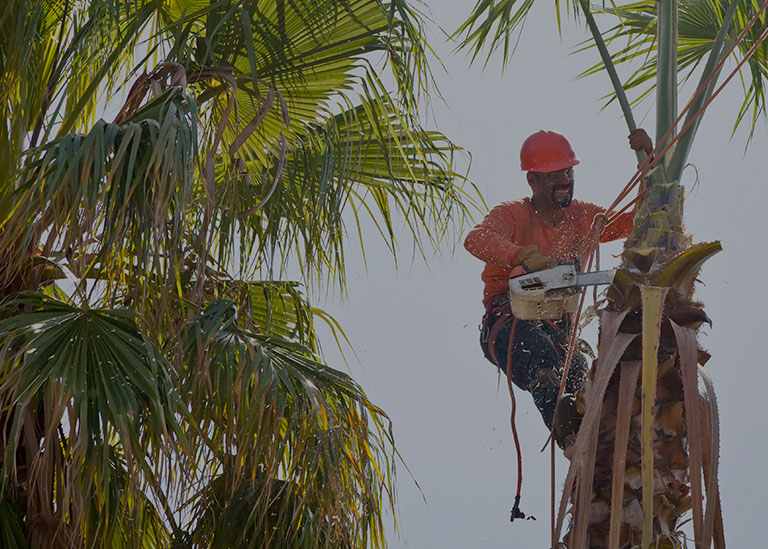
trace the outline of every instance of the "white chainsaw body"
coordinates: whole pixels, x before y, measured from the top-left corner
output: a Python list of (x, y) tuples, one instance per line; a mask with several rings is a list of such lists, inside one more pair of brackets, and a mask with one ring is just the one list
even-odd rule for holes
[(525, 320), (554, 320), (562, 318), (563, 314), (576, 312), (579, 300), (579, 290), (585, 286), (611, 283), (616, 270), (578, 273), (574, 265), (565, 264), (549, 269), (519, 276), (510, 279), (510, 305), (512, 312), (517, 318)]

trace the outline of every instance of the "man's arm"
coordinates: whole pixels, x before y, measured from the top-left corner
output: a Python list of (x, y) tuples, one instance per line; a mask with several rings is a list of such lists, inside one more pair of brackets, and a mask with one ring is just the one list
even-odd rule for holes
[(473, 255), (484, 262), (505, 268), (511, 268), (518, 265), (523, 265), (533, 272), (557, 265), (553, 259), (541, 254), (535, 245), (521, 246), (513, 242), (517, 221), (507, 205), (502, 204), (492, 209), (481, 222), (470, 231), (464, 241), (465, 248)]
[(516, 224), (514, 217), (505, 205), (501, 204), (493, 208), (480, 223), (475, 226), (467, 235), (464, 241), (464, 248), (474, 256), (487, 263), (502, 267), (509, 267), (516, 264), (516, 260), (521, 247), (513, 242), (513, 238)]
[(634, 218), (634, 211), (630, 212), (625, 212), (620, 215), (611, 223), (607, 225), (600, 238), (600, 242), (608, 242), (619, 239), (628, 237), (632, 233)]

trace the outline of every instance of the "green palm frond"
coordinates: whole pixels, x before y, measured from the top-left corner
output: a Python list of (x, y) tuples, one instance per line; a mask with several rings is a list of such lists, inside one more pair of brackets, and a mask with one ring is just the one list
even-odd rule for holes
[[(160, 9), (156, 18), (163, 20), (184, 7), (185, 27), (168, 21), (169, 37), (153, 34), (158, 50), (169, 49), (169, 60), (136, 81), (115, 124), (98, 122), (87, 135), (69, 134), (32, 151), (12, 201), (22, 201), (26, 210), (8, 212), (29, 221), (22, 236), (18, 225), (3, 235), (5, 251), (34, 251), (34, 240), (48, 231), (52, 218), (59, 232), (62, 212), (83, 207), (86, 219), (65, 221), (71, 229), (54, 250), (77, 248), (77, 235), (102, 241), (94, 247), (108, 248), (121, 271), (121, 235), (127, 231), (137, 249), (127, 253), (141, 258), (139, 269), (148, 277), (150, 268), (165, 270), (165, 279), (180, 261), (181, 234), (204, 261), (207, 253), (199, 247), (207, 237), (213, 209), (218, 207), (221, 222), (209, 237), (219, 240), (219, 253), (226, 254), (233, 242), (253, 246), (251, 237), (235, 239), (233, 233), (244, 230), (258, 236), (255, 263), (274, 262), (272, 244), (279, 233), (286, 257), (302, 246), (307, 274), (328, 268), (343, 282), (341, 207), (351, 204), (347, 197), (356, 193), (355, 209), (378, 209), (377, 224), (395, 252), (393, 224), (404, 221), (416, 238), (416, 245), (439, 243), (452, 222), (465, 220), (468, 212), (461, 202), (470, 198), (456, 182), (451, 156), (456, 147), (439, 134), (422, 130), (419, 124), (414, 95), (428, 78), (420, 68), (425, 48), (416, 14), (403, 3), (394, 3), (389, 11), (370, 1), (345, 2), (319, 1), (303, 3), (266, 3), (257, 10), (250, 2), (220, 2), (206, 7), (184, 2)], [(170, 218), (139, 216), (144, 233), (119, 219), (112, 230), (115, 215), (90, 220), (95, 200), (111, 200), (120, 187), (120, 163), (129, 162), (127, 169), (181, 165), (184, 169), (182, 191), (187, 192), (196, 145), (205, 152), (196, 173), (195, 209), (186, 208), (187, 200), (175, 200)], [(342, 170), (319, 170), (322, 193), (332, 192), (332, 201), (296, 205), (285, 216), (281, 207), (240, 226), (234, 221), (286, 196), (280, 181), (291, 179), (285, 191), (292, 192), (305, 162), (323, 161), (343, 150), (344, 160)], [(365, 56), (378, 52), (387, 59), (398, 84), (394, 97), (384, 91), (379, 71)], [(120, 137), (126, 134), (146, 144), (146, 150), (167, 149), (149, 165), (132, 165), (134, 150)], [(157, 136), (165, 143), (142, 140), (130, 123), (155, 124), (169, 133)], [(91, 194), (78, 207), (78, 192), (70, 186), (84, 168), (93, 185), (84, 188)], [(323, 220), (297, 217), (294, 212), (319, 204)], [(154, 170), (163, 192), (179, 173)], [(53, 193), (71, 198), (56, 205), (53, 219), (45, 208)], [(146, 235), (163, 220), (170, 230), (168, 235)], [(299, 193), (312, 200), (314, 174)], [(96, 185), (102, 172), (109, 175), (106, 188)], [(57, 235), (47, 234), (49, 255)], [(111, 164), (114, 169), (98, 171), (95, 164)], [(46, 215), (31, 223), (42, 204)], [(353, 90), (360, 94), (358, 106), (350, 101)], [(292, 173), (285, 175), (283, 165), (293, 162)], [(159, 107), (180, 103), (186, 103), (164, 112)], [(19, 193), (31, 189), (32, 196), (19, 200)], [(94, 254), (95, 249), (78, 249), (79, 255)], [(234, 184), (237, 204), (228, 202)], [(146, 193), (136, 192), (134, 203), (146, 198)], [(419, 82), (404, 80), (406, 74), (417, 75)], [(165, 203), (154, 199), (156, 214)], [(141, 105), (150, 92), (157, 97)], [(194, 123), (200, 116), (199, 136)], [(353, 189), (356, 182), (368, 188)]]
[[(239, 233), (249, 247), (251, 259), (267, 258), (270, 266), (275, 253), (278, 273), (281, 258), (293, 250), (301, 253), (303, 269), (310, 274), (316, 271), (336, 273), (340, 283), (344, 283), (343, 260), (347, 230), (361, 234), (361, 216), (370, 216), (389, 245), (396, 251), (395, 226), (404, 222), (419, 248), (426, 242), (438, 246), (454, 222), (468, 217), (474, 200), (454, 182), (457, 177), (452, 167), (455, 147), (440, 134), (410, 127), (399, 118), (393, 105), (383, 112), (380, 103), (364, 103), (332, 117), (324, 125), (315, 127), (288, 152), (281, 184), (276, 187), (270, 200), (261, 208), (262, 200), (272, 185), (274, 170), (262, 174), (254, 173), (250, 181), (239, 178), (223, 179), (218, 224), (222, 251)], [(346, 229), (342, 211), (352, 208), (356, 226)]]
[[(757, 121), (761, 116), (766, 117), (766, 97), (765, 88), (768, 81), (768, 45), (765, 41), (760, 44), (752, 57), (748, 62), (748, 75), (743, 75), (742, 80), (745, 97), (739, 111), (738, 117), (734, 125), (734, 130), (746, 120), (750, 123), (750, 139), (753, 135)], [(747, 33), (738, 48), (742, 56), (754, 46), (762, 33), (768, 28), (768, 16), (764, 11), (758, 21)], [(746, 5), (738, 20), (734, 30), (738, 32), (744, 28), (748, 20), (754, 15), (761, 4), (760, 2), (751, 2)]]
[(172, 537), (166, 522), (146, 493), (130, 489), (130, 474), (126, 467), (126, 461), (117, 446), (103, 446), (98, 451), (108, 454), (102, 460), (110, 465), (110, 478), (109, 491), (105, 493), (93, 494), (84, 507), (81, 522), (86, 546), (104, 546), (116, 549), (125, 549), (136, 547), (151, 549), (159, 549), (170, 546)]
[(315, 0), (308, 2), (218, 2), (216, 8), (186, 15), (185, 31), (168, 39), (169, 61), (182, 64), (200, 88), (200, 104), (217, 120), (232, 101), (232, 86), (221, 78), (199, 79), (198, 75), (210, 70), (227, 71), (235, 83), (236, 112), (229, 118), (224, 142), (231, 144), (248, 121), (255, 119), (269, 88), (276, 89), (285, 105), (286, 113), (275, 110), (269, 112), (248, 141), (247, 159), (266, 164), (272, 163), (269, 145), (274, 143), (288, 119), (289, 135), (301, 135), (312, 125), (322, 122), (334, 108), (338, 97), (358, 86), (363, 72), (383, 90), (378, 79), (383, 70), (371, 67), (366, 59), (377, 53), (388, 62), (397, 83), (395, 94), (403, 103), (409, 116), (415, 113), (415, 99), (428, 80), (425, 65), (425, 45), (417, 15), (403, 2), (394, 2), (387, 8), (378, 2), (367, 0)]
[[(106, 279), (110, 276), (107, 266), (121, 274), (129, 266), (140, 273), (168, 271), (177, 261), (159, 254), (179, 248), (187, 224), (185, 215), (192, 199), (196, 136), (195, 103), (178, 88), (169, 89), (122, 124), (110, 124), (100, 120), (87, 135), (72, 134), (55, 140), (38, 149), (30, 151), (22, 178), (24, 182), (12, 195), (15, 204), (9, 216), (0, 221), (0, 246), (5, 264), (10, 267), (4, 273), (6, 280), (16, 276), (24, 258), (35, 252), (41, 235), (46, 234), (43, 253), (85, 257), (96, 253)], [(89, 266), (86, 262), (81, 268), (84, 272)]]
[(285, 281), (237, 281), (219, 283), (221, 295), (236, 303), (245, 328), (255, 332), (297, 342), (316, 353), (320, 350), (314, 323), (315, 316), (323, 317), (324, 313), (320, 310), (313, 308), (302, 292), (299, 282)]
[(57, 34), (56, 22), (64, 17), (63, 10), (54, 2), (9, 0), (4, 7), (0, 20), (0, 116), (6, 123), (5, 131), (0, 132), (0, 215), (4, 216), (9, 205), (8, 196), (14, 187), (14, 176), (21, 164), (22, 153), (27, 146), (28, 135), (39, 121), (45, 94), (45, 85), (53, 68), (52, 53), (55, 49), (54, 38)]
[(122, 432), (125, 443), (139, 440), (132, 422), (139, 422), (145, 409), (151, 411), (150, 424), (155, 435), (166, 435), (173, 430), (174, 398), (167, 363), (148, 338), (140, 331), (138, 315), (128, 310), (104, 310), (77, 307), (41, 294), (30, 294), (4, 304), (5, 312), (19, 308), (32, 308), (29, 312), (17, 313), (0, 321), (0, 333), (5, 360), (1, 387), (4, 399), (14, 406), (31, 405), (45, 387), (55, 381), (58, 398), (65, 402), (70, 398), (77, 398), (74, 418), (81, 422), (78, 428), (82, 431), (85, 445), (109, 438), (104, 430), (109, 425)]
[(503, 59), (505, 64), (515, 49), (510, 47), (516, 31), (520, 31), (528, 13), (533, 6), (535, 0), (501, 0), (497, 2), (493, 0), (478, 0), (469, 17), (458, 29), (453, 36), (464, 35), (460, 48), (470, 48), (473, 62), (484, 48), (488, 48), (486, 64), (494, 51), (503, 46)]
[[(473, 63), (482, 51), (487, 49), (486, 64), (490, 61), (492, 54), (502, 48), (502, 67), (504, 68), (514, 53), (528, 15), (534, 4), (534, 0), (477, 0), (475, 5), (467, 20), (463, 22), (453, 34), (452, 38), (462, 37), (458, 49), (468, 49), (471, 53), (471, 59)], [(554, 0), (555, 11), (558, 28), (561, 29), (561, 20), (564, 7), (566, 14), (576, 17), (584, 11), (583, 0), (569, 0), (565, 2)]]
[[(656, 2), (643, 1), (606, 8), (601, 12), (618, 18), (620, 22), (604, 34), (608, 43), (626, 43), (612, 55), (615, 65), (625, 64), (634, 65), (633, 75), (624, 83), (624, 89), (637, 91), (637, 101), (645, 97), (653, 90), (656, 77)], [(713, 47), (717, 46), (718, 32), (723, 25), (729, 2), (725, 0), (687, 0), (679, 2), (678, 70), (682, 77), (680, 82), (686, 82), (706, 61)], [(762, 44), (748, 62), (748, 69), (742, 72), (744, 99), (739, 109), (734, 128), (748, 121), (753, 132), (758, 119), (765, 114), (765, 84), (768, 79), (768, 46)], [(751, 0), (740, 0), (732, 23), (727, 34), (725, 45), (730, 47), (762, 3)], [(738, 62), (755, 43), (768, 24), (768, 17), (764, 12), (733, 52), (734, 61)], [(591, 67), (581, 75), (599, 72), (603, 69), (603, 64)], [(616, 95), (609, 95), (609, 102)]]
[[(384, 413), (369, 402), (358, 385), (349, 377), (316, 361), (309, 349), (278, 337), (248, 332), (239, 327), (235, 303), (223, 300), (215, 302), (189, 324), (184, 334), (186, 358), (196, 374), (186, 392), (194, 402), (200, 430), (211, 434), (197, 459), (208, 459), (205, 469), (213, 478), (199, 491), (193, 514), (198, 521), (194, 536), (208, 546), (225, 547), (233, 535), (246, 537), (259, 531), (267, 538), (253, 537), (252, 546), (303, 546), (315, 539), (337, 540), (337, 546), (366, 546), (366, 539), (375, 547), (383, 545), (381, 516), (370, 511), (380, 507), (385, 493), (391, 497), (393, 466), (384, 448), (391, 441)], [(280, 524), (287, 537), (272, 538), (274, 523)], [(235, 533), (225, 521), (246, 519)], [(233, 545), (251, 546), (243, 539)]]
[(58, 73), (52, 73), (50, 78), (61, 86), (50, 94), (56, 110), (43, 137), (55, 130), (59, 137), (74, 131), (86, 131), (94, 122), (101, 103), (106, 100), (122, 82), (120, 76), (131, 70), (136, 63), (134, 52), (143, 49), (138, 46), (151, 24), (158, 8), (163, 3), (159, 0), (138, 0), (101, 3), (89, 9), (85, 7), (69, 21), (66, 36), (72, 38), (57, 65)]
[[(379, 52), (392, 71), (397, 86), (394, 95), (402, 99), (409, 113), (415, 109), (419, 91), (427, 89), (430, 80), (426, 62), (427, 45), (424, 40), (420, 15), (402, 0), (389, 3), (367, 0), (315, 0), (304, 2), (285, 2), (272, 0), (263, 2), (228, 2), (206, 17), (204, 28), (200, 25), (194, 48), (175, 48), (186, 55), (178, 60), (191, 70), (213, 66), (230, 66), (243, 79), (242, 94), (241, 104), (247, 109), (246, 95), (257, 97), (263, 92), (256, 80), (266, 83), (281, 91), (287, 103), (293, 129), (319, 122), (339, 92), (350, 89), (360, 78), (360, 70), (367, 70), (363, 58)], [(263, 130), (274, 137), (277, 120), (273, 118), (264, 124)], [(382, 74), (382, 69), (372, 69), (375, 75)]]
[[(468, 198), (455, 183), (451, 154), (456, 148), (441, 135), (422, 130), (412, 106), (419, 86), (396, 75), (413, 73), (412, 64), (423, 55), (424, 44), (411, 13), (398, 4), (394, 19), (368, 1), (351, 3), (311, 2), (299, 5), (286, 4), (284, 13), (265, 10), (266, 20), (246, 24), (247, 12), (234, 10), (218, 22), (224, 26), (254, 28), (254, 43), (229, 44), (223, 51), (213, 50), (202, 57), (233, 68), (230, 84), (216, 78), (199, 80), (202, 114), (215, 121), (231, 110), (221, 146), (227, 152), (218, 161), (217, 190), (219, 249), (225, 251), (237, 232), (250, 247), (255, 241), (255, 263), (282, 264), (274, 252), (278, 243), (282, 257), (301, 250), (306, 273), (329, 269), (344, 283), (341, 211), (354, 193), (369, 202), (363, 207), (378, 210), (381, 232), (389, 238), (394, 252), (392, 224), (399, 221), (392, 213), (397, 211), (412, 231), (420, 246), (422, 229), (430, 243), (439, 242), (452, 221), (465, 219), (467, 213), (458, 198)], [(378, 52), (386, 54), (398, 82), (397, 92), (393, 98), (384, 89), (377, 69), (361, 56)], [(284, 167), (277, 152), (283, 133), (288, 140)], [(322, 10), (324, 25), (309, 30), (306, 24)], [(261, 122), (246, 135), (244, 130), (253, 119)], [(440, 210), (440, 215), (419, 218), (426, 211)], [(278, 95), (266, 110), (270, 89)], [(352, 89), (361, 94), (356, 106), (352, 99)], [(405, 50), (414, 58), (403, 59)]]
[[(176, 415), (180, 410), (168, 363), (140, 328), (140, 321), (132, 311), (81, 308), (40, 294), (29, 294), (3, 305), (4, 319), (0, 321), (0, 354), (3, 358), (0, 382), (0, 400), (7, 415), (8, 427), (4, 437), (3, 483), (6, 487), (11, 479), (22, 479), (36, 467), (46, 464), (51, 475), (58, 468), (55, 490), (70, 509), (71, 528), (78, 528), (77, 518), (88, 512), (82, 506), (93, 497), (99, 510), (94, 530), (110, 529), (117, 518), (111, 514), (125, 509), (103, 500), (117, 493), (136, 502), (142, 498), (141, 488), (158, 489), (158, 479), (167, 474), (170, 457), (181, 450), (174, 450), (182, 441)], [(24, 471), (13, 457), (21, 450), (30, 456)], [(119, 444), (124, 466), (115, 468), (114, 444)], [(42, 436), (39, 448), (30, 446), (37, 436)], [(30, 491), (36, 485), (29, 479)]]
[(22, 118), (12, 124), (18, 131), (13, 137), (17, 155), (27, 146), (34, 146), (56, 132), (63, 136), (74, 129), (84, 131), (93, 123), (97, 105), (107, 97), (120, 82), (117, 76), (126, 73), (133, 63), (133, 52), (159, 4), (158, 0), (123, 1), (96, 3), (68, 2), (61, 0), (35, 0), (28, 2), (10, 1), (0, 22), (3, 26), (0, 47), (3, 66), (0, 72), (5, 80), (1, 97), (0, 108)]
[[(330, 525), (320, 525), (315, 516), (318, 512), (306, 501), (302, 501), (299, 490), (285, 481), (277, 480), (267, 481), (260, 477), (241, 481), (233, 490), (229, 485), (228, 478), (224, 474), (211, 481), (201, 495), (201, 516), (196, 531), (199, 545), (203, 547), (220, 548), (230, 547), (257, 548), (279, 548), (284, 540), (291, 540), (294, 547), (321, 547), (330, 546), (328, 535), (324, 530)], [(281, 514), (296, 517), (296, 524), (308, 524), (309, 528), (298, 528), (287, 521), (279, 519)], [(254, 520), (257, 511), (266, 517), (263, 521)], [(266, 511), (262, 511), (266, 501)]]

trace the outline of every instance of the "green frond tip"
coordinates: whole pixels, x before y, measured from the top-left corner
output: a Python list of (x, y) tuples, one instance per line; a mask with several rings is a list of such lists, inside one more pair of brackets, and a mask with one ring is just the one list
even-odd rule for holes
[(527, 15), (534, 4), (534, 0), (479, 0), (466, 21), (453, 33), (452, 38), (464, 35), (458, 49), (467, 49), (471, 51), (473, 63), (484, 48), (488, 50), (485, 62), (487, 64), (492, 54), (499, 48), (503, 48), (503, 60), (504, 66), (514, 51), (513, 40), (515, 31), (521, 32)]
[(632, 269), (619, 269), (608, 291), (608, 298), (614, 308), (623, 310), (637, 303), (640, 296), (637, 290), (637, 284), (649, 284), (656, 287), (672, 288), (676, 290), (674, 295), (689, 300), (693, 292), (693, 285), (703, 263), (712, 256), (722, 250), (720, 241), (695, 245), (667, 261), (660, 263), (661, 251), (655, 247), (645, 247), (628, 249), (623, 252), (623, 257)]
[(704, 262), (711, 257), (722, 250), (722, 244), (718, 241), (698, 244), (676, 256), (651, 277), (651, 283), (656, 286), (669, 287), (675, 288), (681, 296), (690, 296), (693, 291), (693, 284)]

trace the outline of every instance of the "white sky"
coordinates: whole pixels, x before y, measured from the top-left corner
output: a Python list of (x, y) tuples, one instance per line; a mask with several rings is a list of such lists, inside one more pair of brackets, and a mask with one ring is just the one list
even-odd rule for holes
[[(481, 263), (459, 247), (466, 230), (455, 238), (456, 250), (443, 249), (440, 257), (408, 264), (408, 252), (397, 271), (383, 244), (368, 238), (368, 273), (356, 248), (350, 244), (346, 255), (349, 299), (344, 305), (333, 299), (320, 304), (341, 322), (360, 360), (350, 359), (351, 372), (375, 402), (392, 417), (398, 447), (423, 492), (426, 502), (403, 466), (399, 467), (400, 535), (389, 535), (391, 548), (545, 548), (549, 546), (549, 452), (539, 453), (548, 434), (528, 394), (518, 391), (518, 424), (524, 452), (523, 510), (539, 520), (509, 522), (516, 479), (515, 456), (509, 424), (509, 395), (495, 368), (483, 358), (477, 340), (481, 313)], [(768, 185), (764, 162), (768, 148), (766, 125), (762, 122), (745, 157), (745, 132), (729, 139), (742, 94), (736, 79), (707, 112), (689, 160), (697, 167), (686, 172), (686, 226), (696, 242), (721, 240), (725, 250), (705, 265), (698, 294), (715, 326), (702, 330), (701, 343), (714, 355), (707, 368), (715, 384), (721, 411), (721, 484), (727, 542), (730, 547), (754, 547), (763, 536), (760, 519), (768, 482), (765, 477), (766, 441), (762, 405), (768, 378), (760, 342), (765, 335), (761, 321), (768, 311), (768, 290), (760, 277), (766, 265), (763, 232)], [(489, 205), (529, 194), (518, 160), (519, 145), (530, 134), (541, 128), (558, 130), (567, 135), (582, 163), (576, 168), (576, 197), (607, 206), (634, 172), (636, 160), (627, 143), (627, 131), (617, 105), (601, 112), (599, 97), (610, 90), (605, 74), (578, 81), (575, 75), (598, 60), (594, 51), (568, 56), (578, 42), (587, 36), (580, 23), (564, 20), (565, 34), (559, 38), (552, 5), (539, 2), (529, 19), (517, 51), (503, 75), (497, 58), (483, 71), (481, 65), (469, 67), (465, 54), (454, 54), (435, 24), (431, 32), (432, 43), (447, 67), (447, 74), (434, 67), (446, 104), (435, 99), (433, 107), (437, 127), (473, 155), (470, 178), (477, 184)], [(473, 1), (428, 0), (435, 22), (450, 32), (467, 16)], [(654, 135), (652, 103), (648, 101), (634, 110), (638, 123)], [(607, 254), (619, 252), (621, 245), (603, 246), (603, 263), (618, 262)], [(327, 337), (326, 358), (331, 365), (341, 363)], [(557, 474), (558, 498), (567, 465), (560, 457)]]

